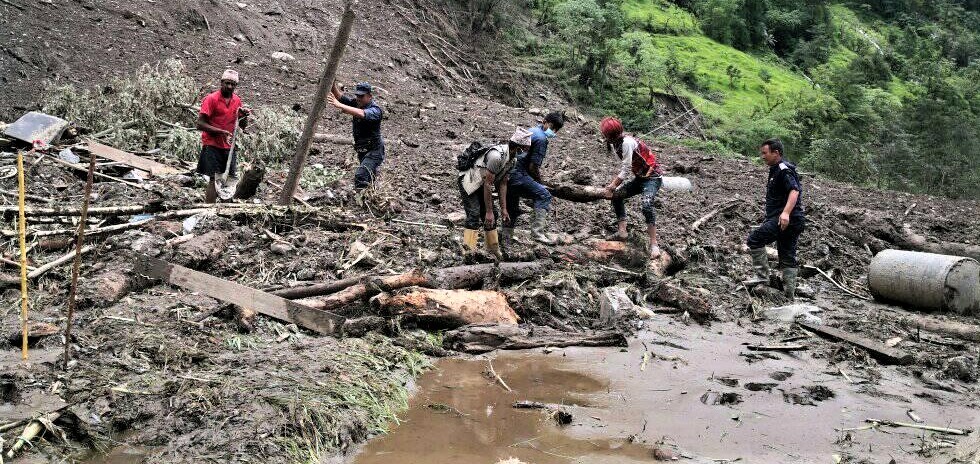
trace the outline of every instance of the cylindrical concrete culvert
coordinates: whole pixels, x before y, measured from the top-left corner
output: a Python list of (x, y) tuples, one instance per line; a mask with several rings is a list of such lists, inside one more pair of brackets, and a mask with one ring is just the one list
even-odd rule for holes
[(930, 310), (948, 310), (967, 315), (980, 315), (980, 263), (970, 258), (926, 253), (895, 250), (883, 250), (872, 259), (868, 276), (869, 286), (873, 295), (878, 299)]

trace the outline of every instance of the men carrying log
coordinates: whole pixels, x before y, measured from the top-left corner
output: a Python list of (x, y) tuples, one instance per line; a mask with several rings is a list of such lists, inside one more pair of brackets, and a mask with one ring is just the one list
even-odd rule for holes
[(476, 253), (479, 228), (484, 229), (487, 250), (498, 260), (504, 259), (500, 248), (496, 220), (498, 211), (492, 202), (492, 191), (495, 187), (499, 196), (501, 220), (508, 225), (511, 221), (508, 210), (507, 198), (509, 177), (518, 153), (526, 152), (531, 146), (532, 133), (524, 128), (517, 128), (508, 143), (484, 147), (476, 141), (457, 158), (458, 184), (466, 217), (464, 228), (463, 241), (467, 260)]
[(381, 124), (383, 113), (383, 109), (373, 101), (373, 88), (369, 83), (363, 82), (356, 85), (353, 97), (342, 94), (340, 89), (335, 83), (331, 90), (331, 95), (327, 95), (327, 102), (352, 117), (354, 148), (357, 154), (359, 165), (355, 172), (355, 179), (354, 186), (355, 190), (362, 190), (368, 187), (376, 180), (385, 157), (385, 146), (381, 131)]
[(546, 155), (549, 141), (563, 127), (564, 118), (561, 113), (553, 112), (546, 115), (542, 124), (531, 129), (531, 147), (525, 156), (518, 157), (509, 182), (507, 204), (509, 208), (509, 221), (504, 221), (500, 234), (501, 244), (505, 252), (510, 248), (516, 222), (522, 213), (520, 202), (522, 198), (529, 198), (533, 203), (534, 215), (531, 228), (533, 239), (547, 245), (552, 245), (556, 242), (547, 232), (547, 215), (553, 196), (543, 184), (540, 171)]
[(769, 282), (770, 270), (765, 246), (775, 241), (777, 245), (779, 264), (781, 268), (785, 295), (792, 300), (795, 296), (798, 269), (796, 257), (798, 239), (804, 228), (805, 219), (802, 204), (802, 189), (795, 165), (783, 159), (783, 144), (777, 139), (768, 139), (760, 146), (760, 156), (769, 168), (766, 194), (764, 222), (747, 237), (747, 244), (752, 260), (756, 277), (746, 282), (747, 285), (756, 285)]
[(196, 128), (202, 131), (202, 148), (197, 167), (197, 172), (209, 178), (205, 194), (205, 202), (213, 203), (217, 200), (219, 189), (222, 193), (222, 199), (229, 200), (234, 193), (234, 186), (237, 182), (236, 166), (238, 158), (232, 153), (235, 131), (247, 127), (249, 110), (243, 106), (240, 98), (235, 92), (240, 79), (236, 70), (226, 69), (222, 75), (220, 81), (220, 89), (206, 96), (202, 101)]
[(627, 237), (627, 218), (624, 199), (641, 194), (641, 210), (646, 222), (649, 239), (649, 256), (651, 260), (659, 257), (661, 253), (659, 248), (654, 205), (657, 193), (662, 185), (663, 170), (657, 159), (656, 154), (642, 141), (630, 135), (625, 135), (621, 121), (612, 117), (605, 117), (600, 124), (600, 130), (611, 154), (621, 161), (620, 173), (604, 188), (605, 197), (612, 200), (613, 209), (617, 219), (617, 231), (609, 236), (609, 240), (625, 241)]

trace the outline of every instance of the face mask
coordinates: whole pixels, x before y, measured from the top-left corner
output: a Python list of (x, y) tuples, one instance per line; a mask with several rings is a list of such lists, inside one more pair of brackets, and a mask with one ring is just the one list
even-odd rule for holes
[(550, 139), (554, 138), (556, 135), (556, 133), (550, 128), (546, 130), (545, 129), (544, 133), (547, 138)]

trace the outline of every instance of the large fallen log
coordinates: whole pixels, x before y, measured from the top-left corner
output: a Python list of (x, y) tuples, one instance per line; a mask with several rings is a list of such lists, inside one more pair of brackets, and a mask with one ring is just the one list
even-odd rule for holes
[(339, 334), (346, 318), (326, 311), (319, 310), (233, 282), (196, 271), (144, 255), (138, 255), (135, 267), (136, 272), (194, 292), (198, 292), (219, 300), (246, 308), (253, 309), (259, 313), (287, 322), (294, 323), (299, 326), (318, 333), (332, 335)]
[[(545, 186), (551, 193), (555, 197), (568, 201), (584, 203), (612, 199), (606, 196), (604, 188), (593, 186), (573, 184), (558, 184), (546, 183)], [(691, 190), (691, 184), (689, 180), (681, 177), (663, 177), (663, 190)], [(618, 189), (613, 193), (613, 198), (623, 198), (625, 195), (625, 189)]]
[(899, 321), (907, 324), (908, 326), (935, 333), (947, 336), (980, 343), (980, 325), (963, 323), (951, 320), (945, 320), (934, 317), (902, 312)]
[(902, 231), (903, 234), (897, 245), (916, 251), (955, 256), (968, 257), (980, 261), (980, 246), (947, 241), (931, 242), (924, 236), (915, 233), (909, 224), (902, 224)]
[(910, 354), (900, 349), (888, 346), (884, 344), (859, 335), (831, 327), (803, 321), (796, 322), (802, 327), (823, 337), (846, 342), (863, 349), (876, 359), (885, 364), (892, 364), (905, 365), (910, 364), (914, 361), (914, 357)]
[(446, 333), (443, 347), (456, 351), (474, 354), (484, 353), (497, 349), (511, 350), (550, 347), (588, 346), (592, 347), (607, 346), (627, 347), (627, 341), (623, 333), (612, 331), (591, 331), (583, 333), (570, 333), (542, 326), (486, 325), (470, 325)]
[(402, 316), (426, 329), (453, 329), (470, 324), (494, 324), (517, 325), (519, 317), (509, 305), (505, 296), (501, 292), (482, 290), (456, 290), (413, 288), (409, 288), (389, 293), (382, 293), (371, 299), (371, 305), (383, 316)]
[[(502, 282), (523, 280), (539, 274), (552, 264), (550, 261), (535, 261), (533, 262), (503, 263), (498, 266), (493, 264), (480, 264), (439, 269), (427, 272), (416, 270), (394, 276), (372, 276), (354, 280), (348, 279), (333, 283), (295, 289), (282, 290), (273, 294), (280, 296), (284, 294), (291, 295), (302, 294), (313, 296), (317, 292), (327, 290), (336, 292), (322, 299), (301, 299), (296, 302), (318, 309), (332, 310), (358, 302), (364, 301), (382, 292), (413, 286), (446, 289), (460, 289), (476, 287), (489, 277), (498, 277)], [(338, 290), (341, 284), (350, 284)]]
[(711, 304), (705, 299), (682, 288), (677, 285), (666, 280), (656, 280), (648, 285), (648, 291), (646, 298), (651, 301), (679, 309), (685, 311), (697, 322), (703, 323), (714, 319), (715, 317)]

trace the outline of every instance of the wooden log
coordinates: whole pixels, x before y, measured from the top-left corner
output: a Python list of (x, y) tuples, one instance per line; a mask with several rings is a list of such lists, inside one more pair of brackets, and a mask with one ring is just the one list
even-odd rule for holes
[(334, 134), (320, 133), (316, 133), (313, 137), (313, 142), (320, 143), (330, 143), (342, 145), (353, 145), (353, 141), (351, 137), (347, 136), (343, 136)]
[(931, 242), (924, 236), (915, 233), (909, 224), (903, 224), (902, 229), (903, 235), (896, 245), (912, 250), (945, 255), (968, 257), (980, 261), (980, 246), (947, 241)]
[(245, 170), (236, 188), (233, 199), (249, 199), (255, 196), (259, 187), (263, 181), (266, 171), (264, 166), (257, 165)]
[(900, 321), (906, 323), (910, 326), (927, 331), (974, 342), (980, 343), (980, 326), (973, 324), (969, 324), (951, 320), (944, 320), (933, 317), (903, 312)]
[[(345, 296), (337, 298), (344, 301), (340, 306), (362, 299), (366, 299), (381, 292), (370, 294), (365, 283), (372, 282), (380, 289), (385, 287), (391, 290), (408, 286), (416, 286), (432, 288), (453, 289), (471, 288), (478, 286), (487, 278), (499, 271), (498, 277), (502, 283), (524, 280), (539, 274), (552, 264), (549, 260), (529, 262), (502, 263), (498, 266), (494, 264), (478, 264), (438, 269), (427, 273), (419, 270), (414, 270), (399, 276), (374, 276), (349, 278), (333, 282), (280, 290), (271, 293), (284, 298), (308, 298), (323, 295), (345, 292)], [(316, 300), (303, 300), (304, 303), (314, 307), (320, 307)]]
[[(88, 215), (93, 216), (110, 216), (130, 214), (150, 213), (163, 211), (162, 205), (158, 203), (151, 203), (146, 205), (135, 205), (100, 207), (90, 207), (88, 210)], [(25, 216), (32, 217), (59, 216), (80, 216), (82, 212), (81, 208), (72, 207), (70, 208), (25, 208)], [(17, 213), (17, 205), (12, 206), (0, 206), (0, 212), (5, 216)]]
[(371, 300), (372, 306), (381, 314), (388, 317), (397, 316), (405, 317), (421, 327), (428, 329), (453, 329), (470, 324), (500, 324), (517, 325), (519, 317), (509, 305), (505, 296), (501, 292), (481, 290), (457, 290), (408, 288), (397, 292), (379, 294)]
[(609, 346), (627, 347), (627, 340), (623, 334), (615, 331), (590, 331), (582, 333), (570, 333), (542, 326), (486, 325), (470, 325), (446, 333), (444, 348), (472, 354), (484, 353), (497, 349), (512, 350), (538, 348), (547, 346), (551, 347), (588, 346), (592, 347)]
[(712, 307), (705, 299), (686, 290), (671, 282), (664, 280), (658, 280), (651, 283), (648, 287), (650, 291), (647, 295), (647, 299), (651, 301), (673, 307), (685, 311), (697, 322), (702, 323), (715, 319), (715, 317)]
[[(32, 279), (40, 277), (49, 271), (73, 259), (77, 252), (74, 250), (69, 253), (53, 261), (39, 267), (29, 273), (27, 278)], [(86, 246), (80, 250), (79, 254), (84, 254), (92, 250), (94, 246)]]
[[(553, 196), (567, 201), (578, 202), (582, 203), (603, 200), (609, 200), (605, 193), (604, 189), (600, 187), (571, 184), (550, 184), (546, 186)], [(615, 192), (621, 196), (625, 193), (620, 189)]]
[(135, 271), (139, 273), (191, 291), (198, 292), (225, 302), (254, 310), (261, 314), (287, 322), (294, 323), (303, 328), (322, 334), (337, 335), (344, 322), (344, 317), (326, 311), (322, 311), (233, 282), (199, 272), (144, 255), (137, 255)]
[(803, 321), (796, 321), (800, 326), (823, 337), (846, 342), (868, 351), (871, 356), (885, 364), (892, 364), (905, 365), (910, 364), (914, 361), (914, 357), (910, 354), (900, 349), (889, 347), (884, 344), (864, 337), (859, 335), (831, 327), (811, 323)]

